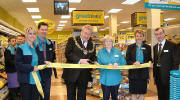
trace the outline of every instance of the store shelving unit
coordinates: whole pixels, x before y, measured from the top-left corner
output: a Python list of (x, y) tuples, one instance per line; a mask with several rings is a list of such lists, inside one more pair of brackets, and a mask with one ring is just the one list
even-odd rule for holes
[(9, 93), (7, 85), (7, 80), (5, 83), (6, 85), (2, 88), (0, 90), (0, 100), (2, 100), (6, 99)]
[[(101, 85), (99, 81), (100, 77), (100, 74), (98, 70), (94, 70), (92, 73), (92, 76), (93, 80), (91, 84), (92, 84), (92, 88), (87, 91), (87, 93), (93, 96), (94, 96), (98, 97), (102, 99), (103, 97), (103, 91), (102, 93)], [(122, 70), (121, 73), (123, 74), (121, 74), (123, 78), (122, 82), (120, 84), (119, 91), (118, 100), (129, 100), (130, 96), (129, 91), (129, 83), (127, 70)]]
[[(5, 100), (7, 97), (9, 93), (9, 91), (7, 85), (7, 76), (3, 75), (2, 77), (2, 73), (5, 74), (4, 71), (4, 67), (1, 67), (0, 72), (1, 73), (0, 78), (0, 100)], [(2, 65), (1, 64), (1, 66), (2, 66)]]
[(58, 44), (57, 45), (56, 54), (56, 58), (57, 62), (64, 63), (66, 62), (65, 53), (65, 49), (67, 42), (66, 40), (65, 42)]

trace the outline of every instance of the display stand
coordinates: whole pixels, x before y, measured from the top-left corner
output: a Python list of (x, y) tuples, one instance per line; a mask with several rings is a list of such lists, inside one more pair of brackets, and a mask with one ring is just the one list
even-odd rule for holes
[(170, 100), (180, 100), (180, 71), (176, 70), (178, 71), (171, 71), (170, 74)]
[[(92, 73), (93, 82), (92, 83), (92, 88), (87, 91), (87, 93), (93, 96), (96, 96), (102, 99), (103, 97), (103, 93), (101, 87), (101, 85), (99, 81), (100, 77), (100, 74), (98, 70), (94, 70)], [(121, 74), (123, 78), (122, 82), (120, 84), (118, 98), (118, 100), (129, 100), (129, 90), (128, 92), (129, 88), (129, 85), (128, 74), (127, 70), (122, 70)]]

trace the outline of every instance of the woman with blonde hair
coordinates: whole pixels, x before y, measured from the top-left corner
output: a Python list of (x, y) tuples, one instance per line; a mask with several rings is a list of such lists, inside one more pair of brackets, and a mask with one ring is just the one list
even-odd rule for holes
[[(111, 95), (112, 100), (117, 100), (119, 86), (122, 79), (121, 73), (119, 69), (104, 69), (102, 68), (97, 70), (101, 71), (100, 72), (100, 81), (103, 92), (103, 100), (109, 100)], [(99, 64), (102, 65), (107, 65), (115, 67), (118, 67), (118, 65), (125, 65), (126, 63), (126, 61), (123, 55), (120, 50), (117, 49), (113, 47), (113, 40), (112, 36), (106, 35), (103, 40), (103, 42), (105, 47), (101, 49), (98, 53), (97, 59)]]
[(30, 27), (29, 27), (25, 29), (26, 35), (26, 41), (25, 43), (20, 45), (17, 49), (16, 54), (16, 64), (18, 75), (18, 79), (20, 83), (20, 88), (22, 96), (22, 100), (39, 100), (40, 96), (36, 86), (35, 83), (34, 79), (32, 75), (32, 73), (33, 71), (37, 73), (39, 79), (41, 82), (41, 78), (38, 70), (35, 66), (39, 65), (38, 64), (38, 56), (36, 52), (36, 42), (35, 44), (36, 38), (36, 30), (34, 28)]
[[(141, 30), (136, 30), (135, 33), (135, 37), (136, 43), (129, 45), (127, 50), (126, 57), (127, 65), (135, 65), (139, 66), (141, 64), (146, 63), (152, 60), (151, 55), (151, 47), (148, 45), (143, 43), (144, 39), (144, 32)], [(147, 91), (147, 84), (149, 77), (149, 72), (148, 68), (143, 68), (139, 69), (132, 69), (128, 70), (129, 86), (129, 92), (130, 92), (132, 96), (131, 95), (131, 100), (144, 100), (144, 95)]]

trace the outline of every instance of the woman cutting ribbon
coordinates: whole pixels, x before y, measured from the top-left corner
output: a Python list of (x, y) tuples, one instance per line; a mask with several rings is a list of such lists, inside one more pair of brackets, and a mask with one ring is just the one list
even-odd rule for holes
[(38, 64), (38, 57), (35, 49), (36, 45), (35, 43), (36, 39), (36, 30), (30, 27), (25, 30), (26, 32), (26, 42), (18, 47), (17, 51), (16, 52), (16, 64), (18, 75), (18, 79), (20, 83), (20, 87), (22, 96), (22, 100), (39, 100), (40, 96), (40, 95), (35, 84), (34, 77), (33, 79), (32, 72), (34, 71), (36, 72), (39, 79), (41, 82), (41, 77), (40, 77), (38, 69), (34, 66), (37, 66)]
[[(111, 93), (112, 100), (117, 100), (119, 86), (121, 81), (122, 81), (122, 78), (121, 73), (119, 69), (104, 69), (102, 68), (97, 70), (101, 71), (100, 72), (100, 79), (101, 85), (103, 92), (103, 100), (109, 100), (110, 96)], [(105, 47), (106, 48), (102, 48), (99, 52), (97, 57), (98, 61), (99, 64), (101, 65), (105, 65), (114, 66), (115, 68), (119, 66), (117, 65), (125, 65), (126, 63), (126, 61), (123, 55), (120, 50), (117, 49), (113, 47), (113, 39), (112, 37), (107, 35), (108, 36), (105, 36), (103, 40)]]
[[(127, 51), (126, 56), (126, 60), (128, 65), (135, 65), (140, 66), (140, 64), (146, 63), (152, 60), (151, 55), (151, 47), (148, 45), (143, 43), (144, 37), (144, 32), (141, 30), (136, 30), (135, 33), (135, 37), (136, 43), (129, 45)], [(144, 95), (147, 91), (147, 84), (149, 77), (149, 72), (148, 68), (143, 68), (139, 69), (130, 69), (128, 74), (129, 82), (129, 91), (131, 94), (131, 100), (144, 100)]]

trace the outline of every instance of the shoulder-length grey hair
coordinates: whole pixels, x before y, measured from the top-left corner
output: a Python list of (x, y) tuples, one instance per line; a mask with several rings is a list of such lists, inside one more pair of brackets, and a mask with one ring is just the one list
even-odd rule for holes
[(107, 35), (102, 39), (103, 43), (107, 40), (111, 40), (113, 43), (113, 37), (109, 35)]

